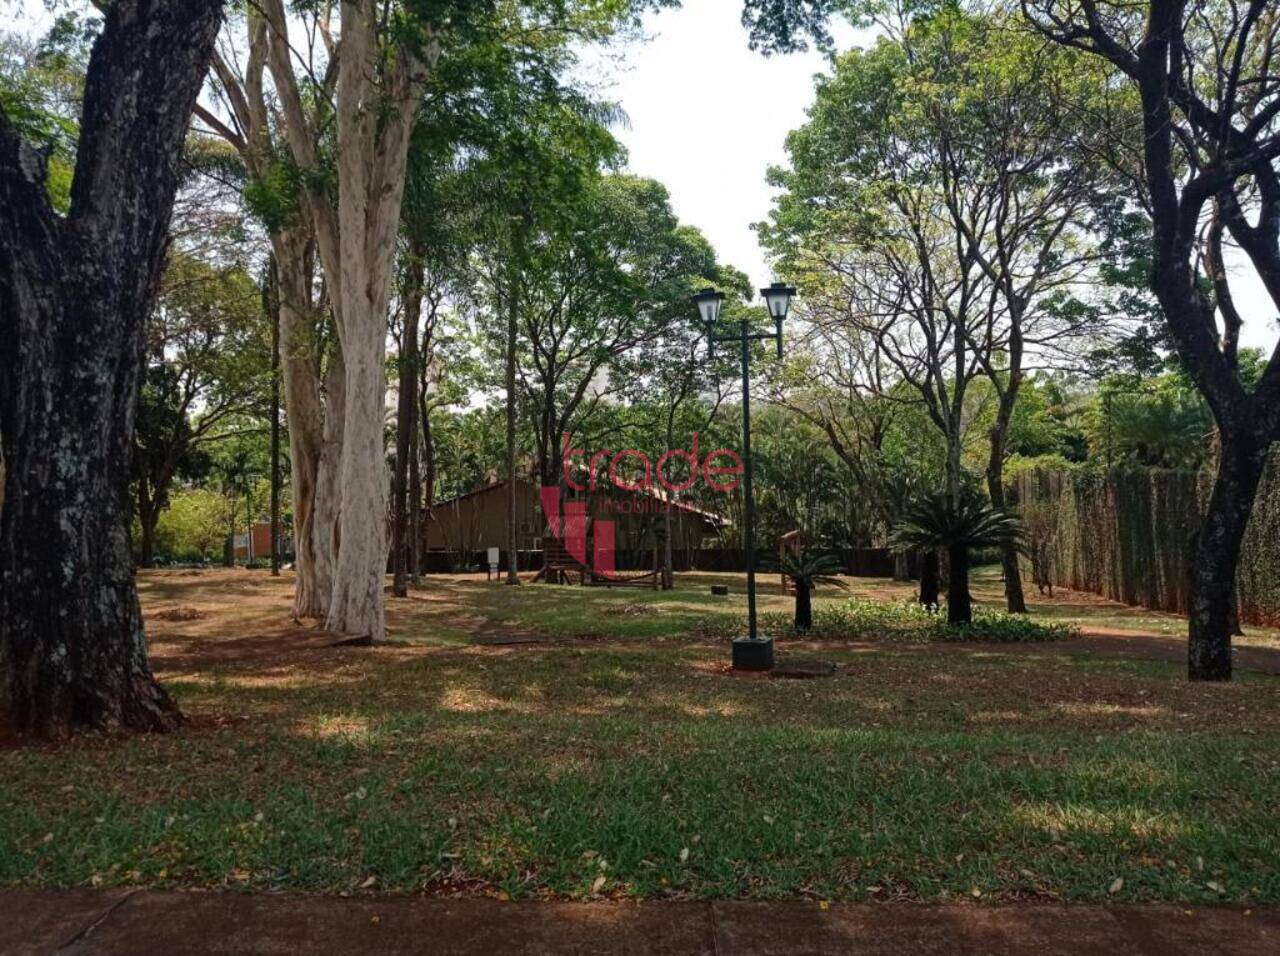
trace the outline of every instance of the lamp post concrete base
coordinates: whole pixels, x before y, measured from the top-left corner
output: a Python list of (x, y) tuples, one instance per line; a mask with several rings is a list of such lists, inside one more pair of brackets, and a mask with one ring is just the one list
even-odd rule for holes
[(740, 637), (732, 641), (732, 666), (734, 670), (757, 671), (769, 671), (775, 666), (774, 643), (773, 638), (755, 639)]

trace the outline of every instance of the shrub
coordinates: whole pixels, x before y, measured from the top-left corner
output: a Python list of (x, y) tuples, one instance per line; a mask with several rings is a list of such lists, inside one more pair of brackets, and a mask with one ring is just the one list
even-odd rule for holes
[(997, 642), (1038, 642), (1065, 639), (1078, 636), (1079, 628), (1073, 624), (1058, 622), (1041, 622), (1030, 618), (1025, 614), (1011, 614), (1005, 611), (978, 609), (969, 623), (957, 625), (946, 625), (940, 617), (935, 628), (936, 639), (958, 641)]
[[(927, 608), (914, 601), (894, 604), (858, 599), (852, 599), (839, 604), (825, 604), (814, 608), (812, 628), (798, 634), (789, 615), (779, 612), (763, 613), (759, 619), (760, 632), (779, 638), (801, 637), (817, 640), (1032, 642), (1055, 640), (1075, 636), (1078, 630), (1073, 624), (1039, 622), (1028, 617), (995, 610), (976, 609), (970, 622), (962, 625), (947, 624), (945, 605), (939, 609)], [(746, 632), (745, 617), (714, 616), (701, 619), (695, 627), (697, 635), (718, 639), (731, 639)]]

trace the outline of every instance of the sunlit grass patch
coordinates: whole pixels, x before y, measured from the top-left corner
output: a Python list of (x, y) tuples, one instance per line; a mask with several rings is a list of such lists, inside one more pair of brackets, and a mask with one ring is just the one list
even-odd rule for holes
[[(1024, 899), (1280, 902), (1280, 825), (1273, 808), (1280, 781), (1280, 710), (1274, 677), (1243, 671), (1231, 686), (1187, 684), (1180, 663), (1059, 654), (1054, 649), (881, 642), (782, 649), (833, 659), (837, 675), (816, 681), (739, 679), (725, 673), (725, 645), (629, 633), (598, 640), (482, 648), (425, 640), (379, 648), (273, 648), (270, 657), (199, 657), (200, 640), (187, 637), (157, 657), (162, 677), (194, 720), (179, 734), (114, 740), (90, 736), (60, 749), (0, 752), (0, 883), (18, 885), (170, 886), (357, 893), (461, 891), (524, 898), (808, 898), (866, 900)], [(545, 614), (648, 624), (717, 608), (737, 615), (736, 603), (573, 588), (505, 588), (452, 582), (449, 602), (413, 598), (391, 604), (399, 633), (428, 633), (462, 614), (489, 627), (527, 602)], [(278, 625), (272, 611), (259, 608), (252, 635)], [(630, 602), (659, 608), (653, 615), (620, 612)], [(224, 629), (208, 638), (210, 649), (238, 636)], [(773, 594), (771, 613), (785, 613), (787, 598)], [(189, 579), (190, 588), (208, 587), (213, 574)], [(190, 625), (222, 627), (215, 615)]]

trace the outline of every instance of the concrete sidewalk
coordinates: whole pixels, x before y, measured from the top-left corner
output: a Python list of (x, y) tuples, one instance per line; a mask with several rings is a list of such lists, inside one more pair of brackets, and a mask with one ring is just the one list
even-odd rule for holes
[(0, 953), (436, 953), (440, 954), (601, 953), (777, 954), (836, 953), (894, 954), (943, 953), (1268, 954), (1280, 953), (1280, 909), (1188, 908), (1172, 905), (831, 905), (825, 910), (815, 903), (504, 903), (485, 899), (347, 898), (237, 894), (233, 893), (0, 889)]

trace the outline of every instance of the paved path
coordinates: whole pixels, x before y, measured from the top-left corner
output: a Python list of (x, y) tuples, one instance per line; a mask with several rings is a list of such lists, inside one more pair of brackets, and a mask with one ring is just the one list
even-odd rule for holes
[(780, 954), (1060, 954), (1272, 954), (1280, 952), (1280, 909), (1185, 908), (1173, 905), (1071, 905), (1015, 904), (998, 906), (832, 905), (824, 910), (816, 903), (503, 903), (486, 899), (360, 898), (253, 895), (235, 893), (0, 889), (0, 953), (282, 953), (585, 954)]

